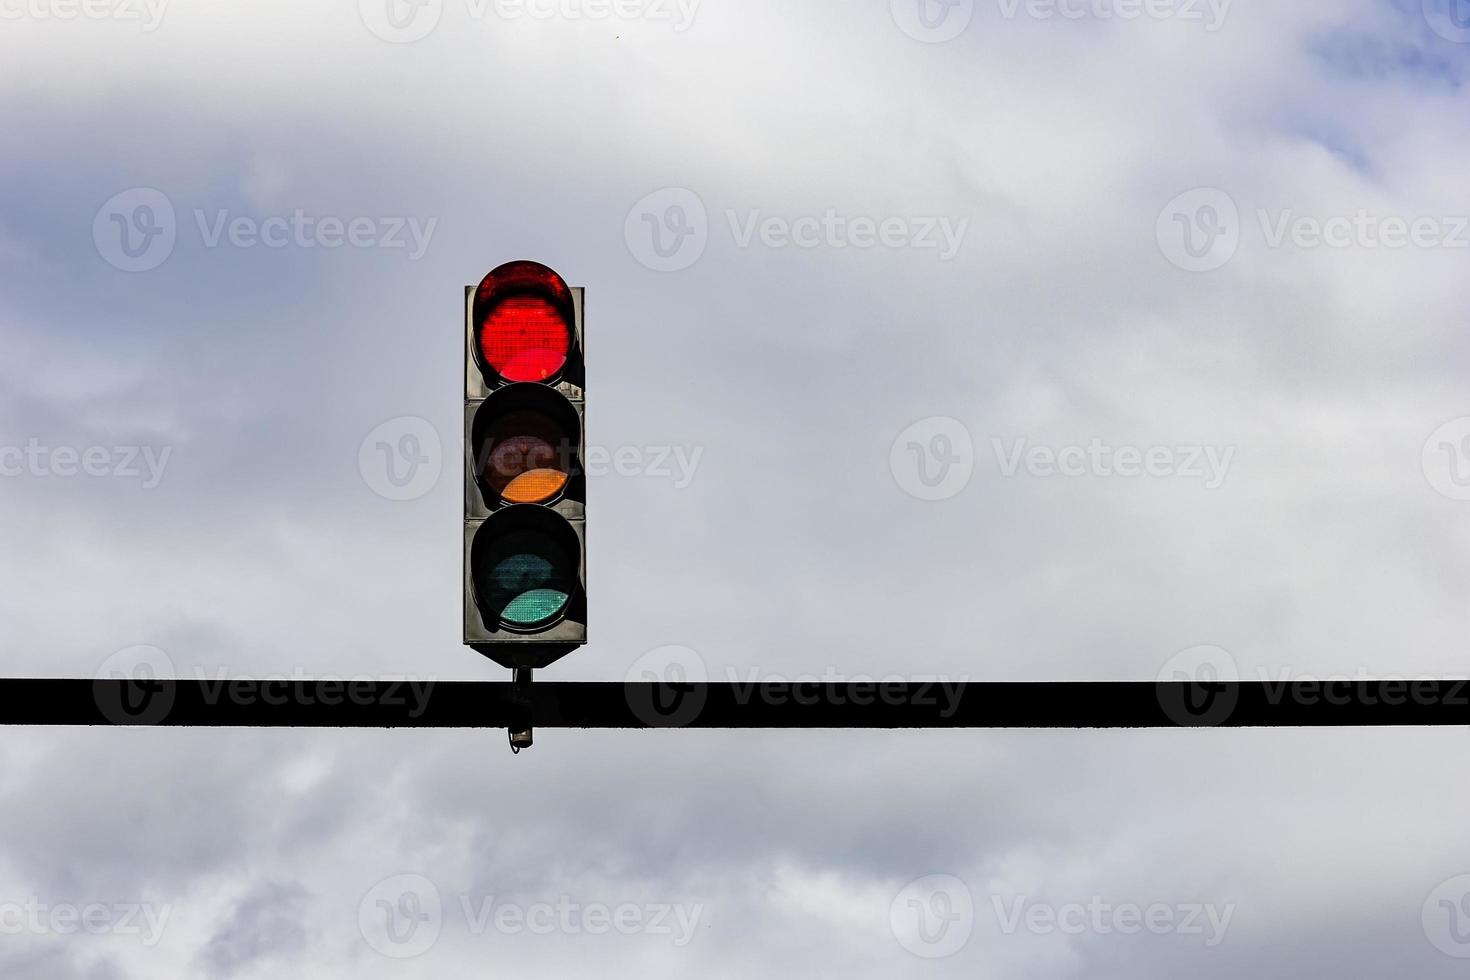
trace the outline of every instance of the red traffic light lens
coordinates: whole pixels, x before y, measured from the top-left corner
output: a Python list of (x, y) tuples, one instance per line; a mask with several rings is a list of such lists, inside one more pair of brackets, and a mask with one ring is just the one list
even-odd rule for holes
[(546, 301), (535, 297), (511, 297), (500, 303), (482, 325), (480, 339), (482, 353), (486, 363), (504, 379), (510, 381), (542, 381), (556, 374), (565, 365), (570, 347), (570, 330), (558, 311)]
[(572, 345), (572, 303), (570, 290), (556, 273), (540, 263), (521, 261), (504, 264), (488, 274), (478, 287), (474, 307), (479, 352), (484, 365), (506, 382), (541, 382), (554, 377), (567, 365)]

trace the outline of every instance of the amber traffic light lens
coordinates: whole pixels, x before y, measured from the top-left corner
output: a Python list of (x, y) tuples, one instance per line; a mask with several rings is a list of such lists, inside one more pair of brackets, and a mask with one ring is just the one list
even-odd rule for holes
[(567, 482), (567, 474), (547, 467), (528, 471), (511, 482), (501, 496), (509, 503), (542, 503), (552, 499), (562, 492)]
[(564, 491), (568, 483), (572, 450), (571, 435), (548, 416), (531, 408), (509, 412), (496, 419), (491, 428), (488, 454), (484, 468), (485, 483), (506, 503), (544, 503), (552, 500)]

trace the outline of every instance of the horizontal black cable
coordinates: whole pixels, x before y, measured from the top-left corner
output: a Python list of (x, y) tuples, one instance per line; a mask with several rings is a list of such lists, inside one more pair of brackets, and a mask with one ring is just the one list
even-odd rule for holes
[(501, 728), (531, 725), (544, 728), (1074, 728), (1470, 726), (1470, 680), (1366, 680), (1271, 682), (918, 682), (704, 683), (535, 681), (526, 699), (508, 682), (461, 681), (203, 680), (135, 680), (113, 679), (0, 679), (0, 724), (29, 726), (374, 727)]

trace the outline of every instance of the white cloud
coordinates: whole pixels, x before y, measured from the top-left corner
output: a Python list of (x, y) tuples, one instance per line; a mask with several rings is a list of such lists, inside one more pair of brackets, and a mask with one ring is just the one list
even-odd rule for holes
[[(592, 435), (605, 446), (672, 443), (704, 450), (688, 489), (610, 475), (592, 486), (594, 644), (547, 674), (616, 680), (644, 651), (674, 642), (697, 649), (713, 675), (914, 672), (978, 678), (1151, 678), (1174, 652), (1206, 642), (1226, 647), (1245, 673), (1464, 673), (1464, 515), (1420, 471), (1423, 441), (1448, 419), (1466, 415), (1462, 252), (1269, 247), (1257, 214), (1466, 214), (1464, 50), (1389, 3), (1234, 4), (1218, 32), (1178, 22), (1006, 18), (986, 2), (955, 41), (925, 45), (900, 31), (887, 8), (702, 2), (686, 31), (650, 20), (476, 18), (456, 0), (424, 41), (397, 45), (373, 35), (352, 4), (172, 2), (151, 33), (124, 22), (21, 19), (0, 29), (7, 149), (0, 200), (0, 444), (134, 441), (175, 447), (166, 479), (150, 492), (120, 480), (6, 479), (0, 590), (8, 673), (88, 675), (117, 649), (159, 645), (184, 673), (498, 676), (458, 643), (457, 479), (405, 504), (375, 497), (356, 468), (361, 438), (386, 420), (415, 415), (457, 441), (458, 291), (502, 259), (537, 256), (588, 287)], [(78, 732), (20, 731), (0, 749), (7, 897), (174, 903), (174, 925), (156, 949), (26, 936), (0, 956), (6, 976), (180, 976), (210, 960), (241, 977), (633, 972), (654, 976), (910, 972), (917, 961), (885, 930), (896, 890), (924, 874), (961, 876), (986, 915), (996, 887), (1066, 901), (1236, 902), (1228, 939), (1211, 952), (1157, 937), (1006, 935), (986, 926), (935, 973), (1053, 977), (1342, 973), (1381, 964), (1425, 978), (1459, 976), (1418, 923), (1424, 896), (1470, 866), (1447, 765), (1463, 752), (1464, 731), (1085, 733), (544, 733), (515, 761), (489, 732)], [(701, 904), (709, 915), (683, 948), (649, 935), (476, 935), (459, 917), (423, 957), (398, 962), (375, 954), (358, 929), (358, 903), (378, 881), (406, 873), (432, 878), (456, 916), (460, 899)], [(1005, 478), (989, 455), (992, 438), (1036, 443), (1233, 446), (1233, 466), (1218, 491), (1182, 480)], [(382, 250), (207, 248), (192, 213), (439, 219), (422, 260)], [(850, 219), (950, 215), (970, 222), (952, 260), (918, 249), (741, 246), (725, 212), (793, 220), (832, 210)], [(127, 274), (105, 263), (90, 237), (97, 207), (128, 187), (157, 187), (182, 217), (175, 251), (153, 272)], [(961, 420), (979, 453), (965, 491), (938, 503), (908, 497), (888, 468), (897, 433), (933, 415)], [(1239, 247), (1220, 270), (1191, 274), (1171, 263), (1155, 237), (1162, 207), (1198, 186), (1225, 190), (1242, 215)], [(623, 240), (630, 207), (667, 186), (691, 189), (709, 211), (707, 248), (685, 271), (650, 271)]]

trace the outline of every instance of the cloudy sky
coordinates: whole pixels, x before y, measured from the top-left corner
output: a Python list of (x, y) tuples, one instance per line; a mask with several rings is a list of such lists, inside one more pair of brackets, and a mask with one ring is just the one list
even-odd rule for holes
[[(5, 674), (84, 676), (140, 661), (182, 676), (503, 677), (460, 644), (461, 289), (504, 260), (535, 257), (587, 289), (589, 442), (612, 460), (589, 486), (591, 644), (546, 676), (617, 680), (673, 660), (716, 680), (938, 676), (945, 679), (1149, 679), (1205, 669), (1256, 680), (1470, 673), (1470, 322), (1470, 7), (1461, 0), (814, 0), (330, 0), (0, 0), (0, 610)], [(580, 976), (940, 976), (992, 978), (1463, 977), (1470, 951), (1470, 732), (1456, 731), (543, 733), (516, 759), (495, 732), (15, 730), (0, 742), (0, 975), (18, 978)], [(398, 487), (373, 449), (409, 435), (425, 461)]]

